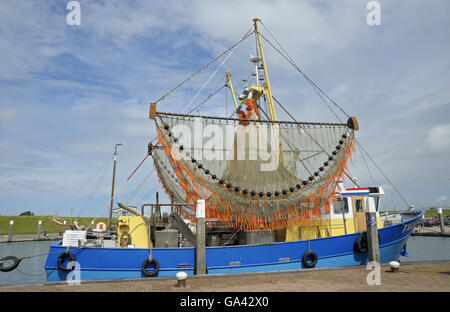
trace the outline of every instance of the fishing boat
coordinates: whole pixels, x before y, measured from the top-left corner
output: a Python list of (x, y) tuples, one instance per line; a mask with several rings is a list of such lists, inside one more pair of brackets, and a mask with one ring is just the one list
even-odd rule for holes
[[(270, 42), (260, 31), (262, 22), (256, 18), (251, 28), (242, 39), (199, 71), (182, 82), (158, 100), (149, 105), (149, 119), (155, 123), (158, 143), (150, 142), (147, 156), (151, 157), (162, 186), (177, 208), (171, 210), (169, 226), (157, 227), (158, 211), (153, 209), (149, 219), (133, 207), (119, 205), (127, 214), (119, 217), (115, 231), (112, 235), (87, 236), (86, 231), (65, 231), (63, 240), (51, 245), (45, 266), (48, 281), (65, 281), (78, 274), (77, 279), (85, 280), (174, 276), (182, 271), (189, 275), (243, 273), (364, 265), (370, 261), (368, 253), (366, 214), (371, 211), (375, 214), (378, 231), (379, 263), (387, 263), (407, 254), (406, 243), (413, 229), (423, 214), (423, 210), (403, 212), (398, 222), (387, 224), (379, 212), (384, 191), (381, 186), (361, 187), (349, 173), (347, 165), (356, 144), (355, 134), (359, 127), (357, 119), (348, 115), (311, 80), (300, 69), (283, 50), (271, 44), (291, 65), (304, 76), (321, 98), (330, 100), (346, 117), (346, 122), (298, 122), (273, 95), (262, 40)], [(256, 56), (251, 56), (253, 81), (246, 80), (241, 93), (235, 93), (231, 72), (224, 73), (225, 87), (231, 92), (235, 110), (232, 116), (209, 116), (159, 111), (157, 105), (198, 73), (217, 61), (252, 35), (256, 39)], [(204, 250), (205, 272), (198, 271), (196, 239), (200, 234), (187, 225), (204, 218), (206, 222), (207, 245)], [(275, 106), (276, 103), (293, 118), (289, 121), (277, 120)], [(226, 235), (207, 230), (218, 224), (224, 225), (233, 230)], [(344, 178), (351, 186), (344, 186)]]

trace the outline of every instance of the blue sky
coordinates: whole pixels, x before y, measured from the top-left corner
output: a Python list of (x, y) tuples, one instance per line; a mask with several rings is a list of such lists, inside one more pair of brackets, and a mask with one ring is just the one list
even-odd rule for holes
[[(0, 215), (15, 215), (30, 209), (40, 215), (69, 215), (69, 208), (74, 208), (74, 215), (107, 215), (112, 171), (111, 162), (114, 145), (120, 142), (117, 181), (119, 194), (116, 200), (134, 205), (155, 200), (150, 191), (159, 183), (154, 175), (134, 193), (153, 166), (151, 160), (147, 160), (129, 183), (123, 182), (145, 156), (147, 143), (156, 136), (153, 124), (148, 118), (148, 105), (241, 38), (251, 26), (253, 17), (259, 17), (302, 69), (325, 91), (350, 114), (358, 117), (361, 129), (357, 134), (359, 140), (409, 202), (417, 207), (450, 206), (450, 102), (450, 21), (447, 16), (450, 6), (449, 1), (381, 1), (381, 26), (369, 26), (366, 22), (368, 1), (95, 1), (81, 0), (81, 26), (66, 25), (67, 0), (21, 1), (4, 0), (0, 5)], [(333, 116), (301, 76), (270, 48), (265, 48), (274, 95), (301, 121), (335, 121)], [(238, 80), (246, 77), (252, 68), (247, 58), (254, 53), (254, 39), (240, 45), (193, 104), (198, 103), (223, 81), (225, 71), (229, 70)], [(182, 111), (216, 67), (212, 67), (162, 102), (158, 110), (171, 112)], [(374, 167), (369, 164), (370, 172), (378, 185), (383, 185), (388, 193), (384, 209), (404, 208), (404, 204)], [(373, 184), (363, 159), (356, 153), (351, 171), (362, 185)], [(202, 111), (206, 114), (225, 114), (224, 93)], [(161, 188), (156, 187), (162, 198), (166, 199)], [(279, 111), (279, 119), (288, 118)]]

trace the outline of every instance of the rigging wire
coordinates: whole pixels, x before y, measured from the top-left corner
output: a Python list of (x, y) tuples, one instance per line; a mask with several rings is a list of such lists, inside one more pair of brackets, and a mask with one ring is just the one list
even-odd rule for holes
[[(280, 50), (275, 47), (271, 42), (260, 33), (261, 37), (284, 58), (299, 72), (304, 76), (307, 81), (311, 84), (316, 92), (328, 107), (338, 119), (340, 121), (340, 119), (334, 111), (321, 95), (322, 94), (334, 104), (342, 113), (348, 117), (350, 117), (340, 106), (319, 87), (299, 68), (274, 36), (270, 32), (265, 25), (261, 22), (264, 28), (269, 34), (277, 43), (286, 55), (283, 55)], [(409, 203), (400, 192), (393, 184), (387, 176), (380, 167), (363, 147), (355, 137), (355, 141), (358, 145), (366, 154), (380, 172), (393, 188), (404, 202), (410, 207)], [(287, 110), (283, 108), (288, 114), (288, 115), (292, 117), (287, 111)], [(369, 171), (371, 176), (370, 169)], [(279, 105), (280, 103), (277, 101)]]
[(374, 160), (370, 155), (359, 142), (358, 140), (355, 140), (358, 145), (366, 154), (372, 162), (380, 172), (393, 188), (404, 202), (405, 202), (408, 207), (412, 206), (410, 204), (404, 197), (400, 192), (394, 185), (383, 171)]
[(152, 169), (144, 178), (137, 188), (133, 192), (129, 197), (126, 202), (126, 205), (128, 205), (134, 198), (142, 187), (148, 180), (153, 174), (154, 172), (154, 168), (152, 168)]
[(145, 202), (155, 191), (156, 189), (159, 185), (157, 182), (154, 187), (137, 203), (137, 206), (139, 206)]
[(81, 210), (79, 211), (78, 216), (79, 217), (80, 217), (85, 208), (86, 208), (94, 196), (98, 189), (105, 176), (107, 171), (110, 167), (111, 165), (111, 161), (110, 163), (109, 161), (108, 166), (106, 166), (101, 177), (97, 183), (95, 188), (91, 195), (90, 196)]
[(365, 157), (364, 158), (364, 153), (363, 153), (359, 144), (358, 143), (358, 148), (360, 152), (360, 154), (361, 154), (366, 167), (370, 177), (374, 185), (378, 185), (377, 184), (371, 172)]
[(224, 59), (203, 85), (200, 89), (191, 100), (183, 110), (182, 112), (183, 114), (186, 110), (203, 90), (209, 83), (214, 76), (215, 76), (218, 71), (224, 64), (229, 58), (233, 53), (237, 47), (237, 44), (231, 51)]
[(94, 177), (98, 172), (99, 170), (100, 169), (109, 164), (110, 164), (111, 161), (108, 157), (108, 160), (97, 170), (84, 182), (64, 201), (56, 210), (54, 214), (56, 216), (58, 216), (58, 214), (64, 207), (65, 209), (67, 205), (74, 196), (80, 192), (82, 188), (88, 184)]
[(332, 102), (341, 112), (349, 118), (351, 117), (329, 96), (316, 84), (300, 69), (286, 51), (276, 39), (270, 32), (265, 25), (261, 22), (264, 28), (269, 34), (277, 43), (280, 47), (285, 53), (287, 55), (285, 55), (277, 48), (266, 38), (260, 33), (259, 33), (263, 39), (267, 42), (284, 58), (299, 72), (303, 75), (306, 80), (316, 89)]
[(237, 42), (228, 49), (223, 52), (211, 61), (206, 65), (190, 76), (180, 83), (175, 87), (168, 92), (157, 100), (157, 101), (153, 103), (156, 104), (161, 101), (163, 100), (169, 95), (188, 81), (190, 80), (199, 73), (214, 63), (224, 55), (241, 43), (247, 39), (254, 31), (255, 30), (251, 31), (253, 27), (251, 27), (247, 32), (242, 39)]
[(210, 93), (208, 97), (198, 105), (192, 109), (192, 110), (187, 113), (190, 114), (194, 111), (201, 108), (206, 102), (220, 91), (225, 87), (226, 87), (226, 84), (224, 84), (224, 85), (212, 93)]

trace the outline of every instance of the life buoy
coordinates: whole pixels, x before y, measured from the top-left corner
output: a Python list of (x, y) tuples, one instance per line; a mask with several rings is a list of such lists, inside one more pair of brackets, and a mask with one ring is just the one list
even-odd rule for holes
[[(159, 271), (159, 262), (154, 258), (151, 259), (147, 258), (142, 264), (142, 271), (146, 276), (151, 277), (155, 276)], [(147, 265), (150, 264), (151, 262), (154, 266), (154, 270), (149, 272), (147, 269)]]
[(60, 254), (57, 260), (57, 264), (59, 269), (63, 271), (72, 271), (74, 267), (75, 266), (69, 267), (69, 268), (63, 265), (63, 263), (66, 257), (69, 257), (70, 261), (69, 262), (75, 261), (75, 257), (72, 253), (68, 252), (64, 252)]
[[(0, 260), (0, 271), (3, 272), (9, 272), (13, 270), (18, 266), (22, 259), (12, 256), (8, 256), (1, 259)], [(13, 261), (13, 264), (9, 266), (8, 266), (4, 264), (10, 261)]]
[(354, 248), (359, 252), (363, 253), (367, 251), (367, 240), (365, 236), (361, 235), (357, 237), (354, 244)]
[(314, 267), (318, 261), (318, 255), (313, 251), (309, 250), (304, 253), (302, 258), (302, 262), (305, 267), (310, 268)]

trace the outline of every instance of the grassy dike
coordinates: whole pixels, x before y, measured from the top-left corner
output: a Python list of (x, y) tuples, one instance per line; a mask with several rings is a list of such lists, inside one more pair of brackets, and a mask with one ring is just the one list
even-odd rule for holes
[[(438, 212), (437, 208), (436, 210), (432, 209), (434, 210), (426, 210), (425, 215), (426, 218), (433, 218), (438, 217)], [(449, 216), (450, 214), (450, 209), (442, 209), (442, 213), (445, 219), (445, 216)]]
[[(48, 234), (63, 232), (65, 228), (51, 222), (51, 216), (0, 216), (0, 235), (8, 235), (10, 219), (14, 221), (13, 230), (13, 234), (17, 235), (24, 234), (36, 234), (38, 229), (38, 221), (42, 220), (41, 231), (41, 235), (45, 230)], [(74, 219), (78, 220), (78, 224), (87, 227), (93, 219), (93, 217), (83, 217)], [(438, 214), (437, 210), (426, 210), (425, 218), (435, 218)], [(65, 220), (69, 226), (71, 218), (69, 217), (58, 217), (57, 220), (61, 221)], [(107, 217), (96, 218), (95, 223), (102, 221), (107, 223)], [(450, 215), (450, 209), (443, 209), (443, 213), (444, 217)], [(114, 223), (118, 219), (113, 219)], [(384, 210), (380, 213), (383, 214)]]
[[(41, 235), (45, 231), (50, 234), (55, 233), (59, 233), (64, 231), (64, 227), (53, 223), (51, 221), (52, 216), (0, 216), (0, 235), (8, 235), (9, 229), (10, 220), (14, 220), (13, 231), (13, 235), (30, 234), (36, 234), (38, 229), (38, 221), (41, 220), (42, 221), (41, 230)], [(73, 220), (77, 220), (78, 224), (86, 227), (90, 224), (94, 217), (82, 217), (80, 218), (73, 218)], [(69, 225), (71, 218), (69, 217), (58, 217), (57, 220), (60, 221), (66, 220), (67, 225)], [(108, 218), (100, 217), (95, 220), (95, 224), (101, 221), (107, 223)]]
[[(431, 210), (429, 209), (425, 211), (425, 218), (430, 219), (437, 218), (438, 216), (438, 210)], [(445, 219), (446, 216), (450, 216), (450, 209), (442, 209), (442, 212)], [(390, 213), (395, 213), (400, 211), (380, 211), (380, 215), (382, 215), (387, 212)]]

